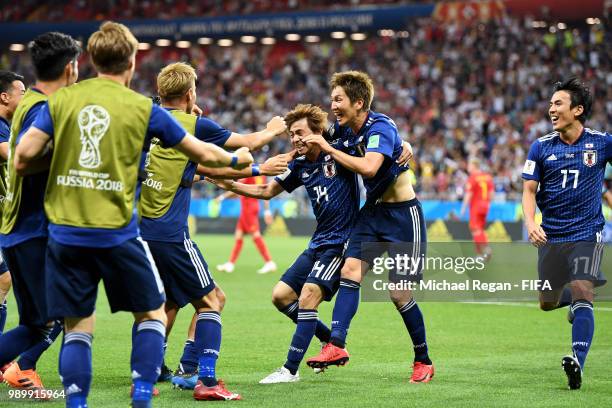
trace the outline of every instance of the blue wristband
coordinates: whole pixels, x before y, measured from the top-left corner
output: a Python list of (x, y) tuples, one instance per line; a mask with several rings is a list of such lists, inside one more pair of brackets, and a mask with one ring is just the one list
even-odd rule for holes
[(260, 174), (260, 165), (258, 163), (254, 163), (251, 167), (252, 171), (252, 176), (259, 176)]
[(233, 154), (232, 157), (230, 164), (230, 167), (235, 168), (236, 165), (238, 161), (238, 159), (237, 155)]

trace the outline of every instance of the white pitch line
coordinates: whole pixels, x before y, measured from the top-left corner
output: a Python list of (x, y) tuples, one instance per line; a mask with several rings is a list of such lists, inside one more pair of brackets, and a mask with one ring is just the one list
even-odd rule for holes
[[(530, 303), (514, 302), (490, 302), (468, 301), (458, 302), (460, 303), (467, 304), (490, 305), (512, 306), (519, 307), (523, 307), (538, 308), (537, 304)], [(612, 312), (612, 307), (598, 307), (595, 302), (594, 309), (595, 311)]]

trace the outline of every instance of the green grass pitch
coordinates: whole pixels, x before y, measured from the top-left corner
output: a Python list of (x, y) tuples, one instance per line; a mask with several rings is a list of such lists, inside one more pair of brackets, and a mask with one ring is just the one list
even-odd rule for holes
[[(580, 391), (568, 391), (559, 360), (570, 351), (571, 326), (565, 320), (565, 310), (543, 313), (532, 304), (500, 305), (425, 302), (420, 304), (425, 317), (430, 353), (436, 367), (435, 379), (429, 384), (408, 384), (412, 355), (411, 342), (400, 318), (391, 303), (362, 303), (351, 327), (348, 346), (351, 364), (316, 375), (305, 365), (300, 368), (301, 382), (266, 386), (258, 384), (259, 380), (283, 364), (294, 326), (270, 304), (271, 290), (282, 272), (306, 246), (307, 239), (268, 237), (268, 244), (279, 267), (279, 272), (262, 276), (255, 273), (263, 262), (248, 238), (234, 274), (212, 273), (227, 295), (227, 303), (223, 316), (223, 341), (217, 372), (232, 391), (241, 393), (244, 400), (227, 404), (248, 407), (312, 406), (348, 407), (368, 406), (471, 407), (600, 407), (609, 406), (612, 399), (610, 378), (612, 373), (612, 303), (598, 303), (595, 308), (596, 324), (594, 343), (588, 358), (583, 387)], [(126, 313), (111, 315), (102, 291), (98, 304), (93, 354), (94, 378), (89, 399), (90, 407), (127, 407), (129, 403), (130, 371), (129, 367), (131, 316)], [(211, 267), (226, 260), (233, 242), (231, 236), (199, 235), (196, 240)], [(172, 369), (177, 365), (193, 310), (190, 306), (181, 312), (170, 338), (166, 361)], [(161, 395), (155, 399), (155, 406), (188, 408), (212, 403), (193, 401), (191, 392), (175, 390), (167, 383), (159, 384)], [(61, 385), (57, 372), (59, 341), (40, 360), (38, 370), (47, 388), (60, 389)], [(8, 388), (4, 384), (0, 388), (0, 406), (19, 406), (27, 402), (8, 399)], [(10, 294), (8, 330), (18, 321), (14, 298)], [(323, 304), (320, 315), (329, 324), (332, 304)], [(306, 355), (311, 356), (318, 351), (319, 343), (314, 341)], [(63, 400), (44, 403), (45, 407), (63, 407)]]

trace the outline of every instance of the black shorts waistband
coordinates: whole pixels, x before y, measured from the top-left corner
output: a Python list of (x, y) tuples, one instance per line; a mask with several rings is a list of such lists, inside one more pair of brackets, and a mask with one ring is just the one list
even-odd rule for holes
[(394, 208), (412, 207), (413, 206), (420, 205), (420, 202), (416, 197), (412, 199), (407, 201), (399, 202), (381, 202), (373, 204), (372, 203), (372, 207)]

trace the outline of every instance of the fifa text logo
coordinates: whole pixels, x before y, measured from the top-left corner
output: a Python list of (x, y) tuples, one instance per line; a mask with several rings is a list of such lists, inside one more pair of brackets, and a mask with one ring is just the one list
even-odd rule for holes
[(110, 122), (110, 115), (103, 107), (96, 105), (88, 105), (79, 112), (78, 119), (78, 124), (80, 131), (80, 140), (82, 144), (82, 149), (79, 158), (79, 165), (89, 169), (93, 169), (99, 167), (102, 161), (99, 148), (101, 140), (108, 130)]

